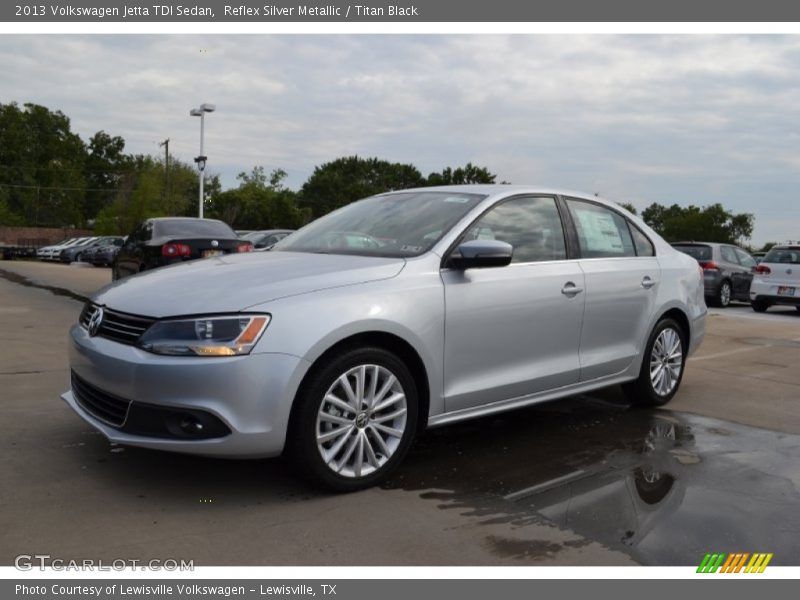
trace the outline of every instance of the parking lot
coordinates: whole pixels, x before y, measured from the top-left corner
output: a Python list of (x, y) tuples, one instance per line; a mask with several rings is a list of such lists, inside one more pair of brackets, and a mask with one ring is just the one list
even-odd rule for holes
[(0, 564), (13, 564), (15, 554), (46, 554), (65, 559), (193, 559), (196, 565), (550, 565), (697, 565), (706, 551), (774, 552), (773, 564), (796, 564), (800, 545), (800, 313), (791, 307), (757, 315), (746, 304), (710, 312), (707, 337), (699, 352), (689, 360), (681, 392), (664, 410), (630, 409), (615, 388), (591, 397), (579, 397), (426, 432), (393, 478), (383, 487), (347, 495), (321, 494), (296, 477), (288, 460), (225, 461), (113, 446), (81, 420), (58, 397), (68, 387), (67, 330), (76, 319), (84, 297), (110, 280), (110, 270), (20, 261), (0, 262), (0, 389), (4, 414), (0, 427), (4, 459), (0, 464)]

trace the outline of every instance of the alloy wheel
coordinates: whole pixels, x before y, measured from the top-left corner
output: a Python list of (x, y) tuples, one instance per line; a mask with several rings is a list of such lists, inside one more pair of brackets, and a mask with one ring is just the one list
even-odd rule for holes
[(318, 409), (315, 429), (317, 448), (325, 464), (334, 472), (345, 477), (358, 478), (367, 476), (383, 467), (398, 449), (406, 429), (408, 406), (405, 392), (397, 377), (386, 367), (373, 364), (363, 364), (350, 369), (340, 375), (327, 390)]
[(729, 283), (725, 282), (721, 285), (719, 296), (720, 298), (720, 304), (722, 307), (726, 307), (730, 304), (731, 298), (731, 288)]
[(650, 379), (653, 390), (660, 396), (667, 396), (674, 390), (680, 378), (683, 362), (682, 342), (679, 333), (670, 326), (660, 332), (652, 348), (650, 360)]

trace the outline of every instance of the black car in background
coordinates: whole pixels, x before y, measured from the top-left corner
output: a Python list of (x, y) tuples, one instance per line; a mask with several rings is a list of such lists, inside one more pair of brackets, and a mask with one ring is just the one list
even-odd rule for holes
[(753, 276), (753, 270), (757, 263), (755, 259), (746, 251), (733, 245), (708, 242), (692, 242), (672, 243), (674, 248), (696, 259), (703, 270), (706, 302), (711, 306), (722, 307), (727, 307), (731, 300), (750, 301), (749, 291)]
[(136, 273), (179, 262), (231, 253), (252, 251), (253, 245), (249, 241), (241, 240), (228, 225), (219, 220), (182, 217), (151, 218), (137, 226), (117, 253), (112, 264), (112, 279), (116, 280)]

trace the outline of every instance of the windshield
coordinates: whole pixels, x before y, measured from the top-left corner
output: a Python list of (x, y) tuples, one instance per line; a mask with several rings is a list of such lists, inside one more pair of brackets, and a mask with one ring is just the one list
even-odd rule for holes
[(673, 245), (674, 248), (686, 254), (699, 261), (708, 261), (712, 259), (712, 249), (710, 246), (702, 245)]
[(800, 264), (800, 247), (796, 247), (772, 248), (763, 259), (762, 262), (767, 263), (799, 264)]
[(350, 204), (313, 222), (275, 245), (272, 251), (286, 251), (392, 257), (406, 257), (419, 255), (429, 250), (442, 236), (483, 199), (485, 195), (441, 192), (406, 192), (376, 196)]

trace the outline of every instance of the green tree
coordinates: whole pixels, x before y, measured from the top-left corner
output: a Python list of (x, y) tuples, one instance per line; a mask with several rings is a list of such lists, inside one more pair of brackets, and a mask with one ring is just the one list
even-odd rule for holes
[(71, 131), (69, 119), (60, 111), (51, 111), (43, 106), (26, 102), (21, 109), (16, 103), (0, 104), (0, 187), (7, 189), (6, 206), (8, 211), (19, 216), (27, 223), (45, 225), (80, 225), (84, 219), (84, 203), (86, 183), (83, 170), (86, 156), (85, 146), (79, 136)]
[(649, 225), (669, 241), (692, 240), (737, 244), (750, 237), (754, 226), (754, 215), (747, 213), (735, 214), (725, 210), (721, 204), (713, 204), (702, 208), (692, 205), (685, 207), (674, 204), (668, 207), (654, 203), (647, 207), (642, 214), (642, 218)]
[(636, 207), (632, 204), (627, 202), (617, 202), (617, 204), (631, 213), (635, 215), (638, 215)]
[(337, 159), (316, 167), (311, 175), (300, 190), (300, 201), (311, 210), (314, 217), (320, 216), (334, 209), (350, 203), (358, 199), (383, 192), (423, 186), (427, 183), (417, 168), (410, 164), (394, 163), (376, 158), (363, 158), (356, 156), (350, 156)]
[(132, 168), (132, 160), (130, 156), (124, 154), (125, 140), (119, 136), (112, 136), (101, 130), (89, 139), (84, 169), (87, 188), (84, 216), (87, 220), (95, 218), (100, 210), (110, 203), (125, 174), (125, 170)]
[(297, 194), (285, 187), (284, 183), (287, 173), (281, 169), (275, 169), (267, 176), (262, 166), (256, 166), (250, 173), (242, 172), (237, 177), (240, 183), (238, 187), (214, 195), (209, 201), (209, 215), (227, 222), (237, 229), (249, 229), (298, 228), (310, 220), (311, 212), (308, 208), (303, 209), (297, 206)]
[(439, 173), (434, 172), (429, 174), (427, 180), (426, 184), (430, 186), (449, 185), (478, 184), (494, 184), (497, 176), (484, 167), (479, 167), (469, 162), (463, 167), (459, 167), (454, 169), (450, 167), (445, 168)]
[[(99, 211), (95, 225), (95, 232), (99, 234), (127, 235), (139, 223), (148, 218), (166, 216), (196, 216), (199, 184), (196, 170), (192, 166), (170, 158), (169, 194), (165, 194), (164, 162), (151, 156), (138, 155), (130, 158), (131, 168), (120, 177), (115, 196), (111, 203)], [(220, 186), (218, 176), (208, 177), (205, 187), (209, 194), (218, 194)]]

